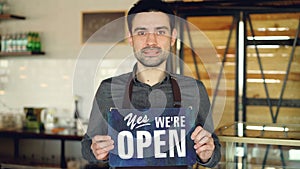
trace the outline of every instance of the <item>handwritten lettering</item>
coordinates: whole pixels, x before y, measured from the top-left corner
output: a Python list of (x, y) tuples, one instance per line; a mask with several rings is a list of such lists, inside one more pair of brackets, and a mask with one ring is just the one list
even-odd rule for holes
[(129, 113), (126, 117), (125, 115), (124, 121), (127, 121), (126, 125), (129, 127), (130, 125), (130, 129), (133, 130), (135, 128), (137, 129), (141, 127), (150, 125), (149, 120), (147, 116), (148, 115), (141, 116), (133, 115), (133, 113)]

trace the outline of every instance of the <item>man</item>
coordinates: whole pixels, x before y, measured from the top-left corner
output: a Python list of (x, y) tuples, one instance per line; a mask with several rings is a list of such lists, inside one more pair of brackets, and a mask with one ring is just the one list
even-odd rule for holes
[(107, 134), (107, 114), (111, 107), (123, 108), (127, 107), (139, 109), (147, 109), (151, 107), (162, 108), (170, 108), (177, 104), (172, 80), (175, 79), (180, 89), (180, 93), (182, 100), (180, 107), (187, 107), (191, 106), (198, 112), (197, 119), (197, 125), (191, 135), (191, 138), (194, 142), (194, 148), (197, 155), (197, 162), (201, 165), (207, 167), (213, 167), (220, 161), (220, 145), (217, 137), (213, 132), (213, 123), (211, 117), (209, 100), (204, 86), (201, 82), (185, 76), (173, 74), (166, 71), (167, 63), (167, 59), (171, 54), (171, 47), (175, 44), (177, 32), (174, 27), (175, 23), (175, 17), (173, 12), (165, 3), (158, 0), (140, 0), (129, 10), (127, 19), (130, 36), (128, 40), (133, 49), (137, 62), (132, 72), (115, 77), (110, 78), (103, 81), (97, 91), (90, 118), (88, 130), (82, 142), (82, 153), (84, 158), (93, 163), (107, 163), (109, 152), (114, 149), (114, 141)]

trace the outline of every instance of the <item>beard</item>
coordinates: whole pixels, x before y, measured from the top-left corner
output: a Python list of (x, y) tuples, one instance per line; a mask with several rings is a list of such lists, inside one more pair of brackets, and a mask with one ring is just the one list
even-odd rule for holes
[(135, 56), (136, 58), (143, 66), (148, 67), (156, 67), (160, 65), (165, 62), (170, 54), (170, 50), (168, 51), (160, 49), (162, 48), (156, 47), (146, 47), (137, 52), (135, 52)]

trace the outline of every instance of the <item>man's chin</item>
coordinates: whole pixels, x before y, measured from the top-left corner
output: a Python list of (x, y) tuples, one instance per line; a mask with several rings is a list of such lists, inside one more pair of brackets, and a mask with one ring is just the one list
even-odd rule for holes
[(162, 65), (163, 62), (157, 62), (153, 63), (155, 62), (149, 63), (150, 62), (146, 63), (145, 62), (141, 63), (143, 66), (151, 68), (158, 67), (161, 65)]

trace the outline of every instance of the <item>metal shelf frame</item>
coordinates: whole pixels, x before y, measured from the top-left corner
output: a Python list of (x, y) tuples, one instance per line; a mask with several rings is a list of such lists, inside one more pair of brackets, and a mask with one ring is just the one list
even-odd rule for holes
[[(288, 4), (280, 6), (273, 5), (257, 6), (259, 1), (244, 2), (230, 1), (232, 6), (223, 0), (222, 3), (215, 1), (207, 2), (209, 1), (197, 2), (175, 2), (170, 2), (170, 5), (174, 7), (177, 15), (182, 18), (185, 19), (192, 16), (232, 16), (236, 31), (236, 64), (235, 105), (235, 114), (234, 118), (235, 122), (247, 122), (247, 115), (246, 108), (248, 105), (265, 106), (269, 106), (273, 123), (277, 122), (278, 115), (280, 107), (289, 107), (300, 108), (300, 99), (283, 99), (282, 96), (284, 92), (292, 60), (289, 60), (289, 65), (286, 71), (287, 73), (284, 79), (284, 84), (282, 87), (280, 98), (270, 98), (269, 96), (267, 87), (265, 81), (262, 65), (259, 57), (259, 53), (257, 49), (257, 45), (284, 45), (293, 46), (290, 58), (292, 58), (294, 54), (296, 46), (300, 46), (300, 38), (285, 40), (247, 40), (247, 23), (250, 26), (252, 35), (254, 36), (251, 20), (249, 16), (251, 14), (282, 13), (300, 12), (300, 3), (292, 4)], [(262, 99), (252, 98), (247, 98), (246, 92), (247, 84), (247, 66), (246, 62), (247, 46), (253, 44), (256, 48), (256, 53), (258, 57), (262, 78), (264, 81), (265, 90), (267, 98)], [(279, 145), (282, 167), (285, 168), (286, 166), (281, 147), (281, 145)], [(266, 164), (266, 160), (268, 156), (268, 151), (270, 147), (268, 145), (265, 155), (262, 166), (263, 169)], [(226, 60), (226, 53), (229, 47), (228, 43), (227, 43), (223, 61), (222, 62), (222, 66), (220, 72), (223, 71), (223, 64)], [(182, 60), (184, 56), (183, 44), (181, 43), (179, 55)], [(182, 31), (185, 25), (180, 25), (180, 38), (184, 35)], [(246, 144), (242, 143), (236, 143), (237, 146), (247, 148)], [(243, 164), (247, 162), (245, 156), (240, 159), (234, 159), (237, 160), (242, 160)], [(243, 45), (239, 44), (241, 34), (243, 34)], [(242, 127), (242, 131), (237, 130), (236, 134), (238, 137), (240, 132), (242, 133), (241, 136), (244, 136)], [(272, 110), (272, 106), (278, 106), (275, 114)], [(275, 2), (280, 2), (275, 0), (267, 1), (265, 0), (266, 3)], [(299, 37), (299, 27), (295, 37)], [(240, 29), (240, 22), (243, 23), (243, 29)], [(180, 65), (180, 71), (182, 74), (183, 65)], [(197, 64), (194, 59), (195, 67), (197, 71)], [(227, 40), (230, 41), (231, 32)], [(212, 104), (212, 110), (214, 105)], [(240, 50), (242, 48), (245, 50)], [(219, 5), (223, 3), (223, 5)], [(232, 27), (230, 31), (232, 31)], [(199, 80), (200, 76), (198, 76)], [(212, 100), (213, 104), (214, 100)]]

